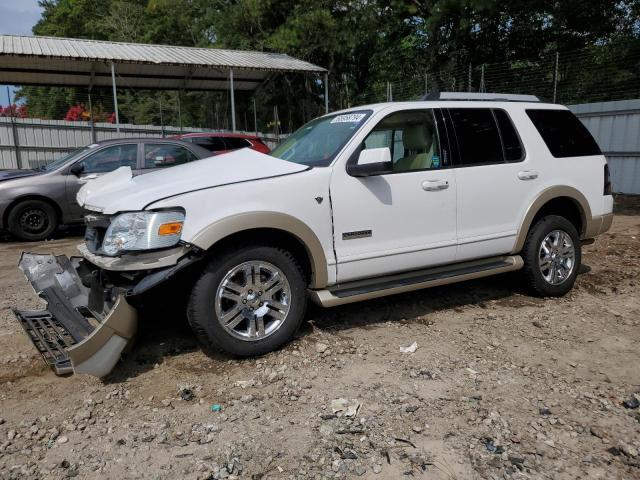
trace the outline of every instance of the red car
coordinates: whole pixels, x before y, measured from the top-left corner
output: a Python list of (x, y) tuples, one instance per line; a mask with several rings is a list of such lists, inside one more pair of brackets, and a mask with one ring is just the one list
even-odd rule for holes
[(212, 152), (219, 153), (223, 153), (247, 147), (262, 153), (268, 154), (270, 151), (269, 147), (258, 137), (250, 135), (225, 133), (189, 133), (178, 135), (171, 138), (179, 139), (196, 144)]

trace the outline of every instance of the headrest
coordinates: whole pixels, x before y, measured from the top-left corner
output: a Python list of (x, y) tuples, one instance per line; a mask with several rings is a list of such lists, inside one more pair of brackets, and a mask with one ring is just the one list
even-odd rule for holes
[(405, 149), (410, 150), (427, 150), (431, 148), (432, 140), (432, 136), (430, 131), (426, 129), (424, 124), (407, 126), (403, 133), (403, 144)]

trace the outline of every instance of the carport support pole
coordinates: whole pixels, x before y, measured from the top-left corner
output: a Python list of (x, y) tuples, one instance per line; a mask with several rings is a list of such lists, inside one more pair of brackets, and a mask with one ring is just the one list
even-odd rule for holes
[(115, 69), (113, 61), (111, 64), (112, 87), (113, 92), (114, 108), (116, 119), (116, 125), (117, 133), (120, 134), (120, 126), (118, 109), (117, 96), (116, 82), (115, 77)]
[(230, 76), (230, 98), (231, 102), (232, 132), (236, 132), (236, 120), (235, 109), (234, 86), (234, 81), (233, 70), (231, 69), (229, 70)]
[(326, 72), (324, 76), (325, 97), (325, 114), (329, 113), (329, 97), (328, 76), (328, 72)]
[(253, 105), (254, 123), (255, 134), (256, 138), (258, 135), (257, 118), (256, 105), (256, 101), (254, 96), (253, 101)]

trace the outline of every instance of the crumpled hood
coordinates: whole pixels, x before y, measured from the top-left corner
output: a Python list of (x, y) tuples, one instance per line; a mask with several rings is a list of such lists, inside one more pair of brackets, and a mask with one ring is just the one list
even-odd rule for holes
[(39, 175), (42, 172), (34, 170), (18, 169), (8, 169), (6, 170), (0, 170), (0, 181), (7, 180), (29, 176)]
[(143, 210), (149, 204), (165, 198), (196, 190), (245, 181), (255, 180), (298, 172), (306, 170), (307, 166), (286, 161), (245, 148), (228, 153), (140, 175), (133, 177), (130, 167), (123, 167), (90, 181), (81, 188), (77, 195), (77, 200), (80, 205), (88, 209), (109, 214), (125, 211)]

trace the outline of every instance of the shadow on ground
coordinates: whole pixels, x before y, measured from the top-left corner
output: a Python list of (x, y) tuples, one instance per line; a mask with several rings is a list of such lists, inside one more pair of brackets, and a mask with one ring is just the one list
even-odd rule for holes
[[(310, 303), (305, 320), (297, 335), (301, 339), (313, 333), (314, 329), (340, 331), (356, 328), (371, 328), (381, 323), (391, 321), (428, 322), (430, 313), (446, 310), (458, 310), (471, 306), (486, 308), (486, 302), (499, 301), (511, 305), (538, 305), (542, 299), (528, 296), (520, 277), (516, 272), (481, 279), (391, 296), (369, 301), (325, 309)], [(137, 340), (132, 349), (105, 380), (108, 383), (119, 383), (153, 369), (155, 365), (163, 363), (166, 359), (203, 348), (197, 341), (188, 324), (183, 308), (165, 301), (141, 313)], [(225, 362), (231, 357), (223, 353), (204, 349), (204, 353), (214, 362)]]

